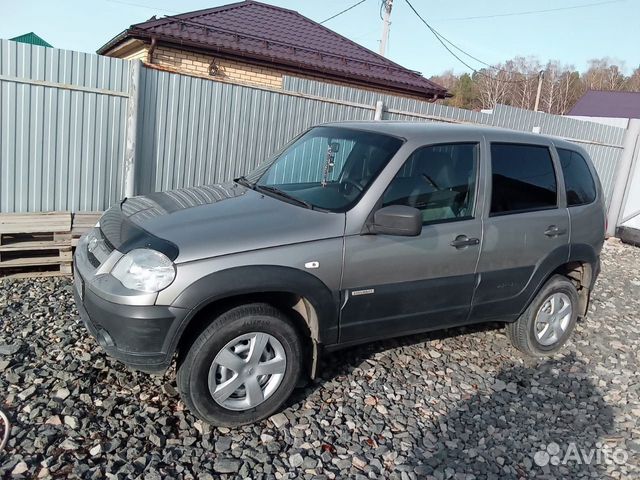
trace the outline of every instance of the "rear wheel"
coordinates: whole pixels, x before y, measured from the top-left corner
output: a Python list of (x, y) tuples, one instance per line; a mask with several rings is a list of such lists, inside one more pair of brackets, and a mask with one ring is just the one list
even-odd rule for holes
[(527, 355), (536, 356), (550, 355), (556, 352), (566, 343), (576, 324), (578, 308), (578, 295), (575, 287), (571, 281), (560, 275), (555, 275), (545, 284), (525, 311), (516, 322), (511, 323), (506, 325), (506, 332), (513, 345)]
[(199, 335), (180, 363), (177, 376), (177, 383), (182, 398), (189, 409), (202, 420), (215, 425), (236, 426), (258, 421), (274, 413), (286, 400), (295, 386), (300, 373), (302, 361), (301, 343), (296, 329), (283, 313), (267, 304), (251, 304), (233, 308), (217, 318)]

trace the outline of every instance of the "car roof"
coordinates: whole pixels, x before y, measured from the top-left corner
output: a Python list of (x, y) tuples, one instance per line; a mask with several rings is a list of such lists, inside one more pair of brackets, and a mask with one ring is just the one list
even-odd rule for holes
[(578, 145), (555, 137), (533, 133), (516, 131), (492, 126), (427, 122), (414, 122), (384, 120), (380, 121), (347, 121), (326, 123), (322, 126), (354, 128), (391, 135), (404, 138), (408, 140), (420, 140), (427, 134), (431, 136), (436, 136), (440, 133), (446, 135), (454, 132), (462, 137), (466, 132), (470, 135), (486, 134), (494, 140), (498, 137), (502, 141), (529, 143), (541, 143), (541, 141), (550, 140), (558, 147), (582, 150)]

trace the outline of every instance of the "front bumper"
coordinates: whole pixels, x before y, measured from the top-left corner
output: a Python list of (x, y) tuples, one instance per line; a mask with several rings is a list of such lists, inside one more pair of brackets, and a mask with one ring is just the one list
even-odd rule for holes
[(189, 309), (155, 305), (135, 305), (129, 300), (125, 303), (114, 302), (94, 291), (94, 286), (86, 280), (95, 277), (95, 269), (87, 259), (85, 244), (80, 241), (74, 259), (74, 296), (81, 319), (89, 331), (106, 353), (134, 369), (151, 373), (163, 373), (171, 363), (174, 349), (173, 340), (177, 330), (189, 313)]

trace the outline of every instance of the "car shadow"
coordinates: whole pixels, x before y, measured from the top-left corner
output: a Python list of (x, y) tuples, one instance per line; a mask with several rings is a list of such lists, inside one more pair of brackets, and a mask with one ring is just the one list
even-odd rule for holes
[[(573, 478), (585, 477), (602, 478), (616, 446), (606, 446), (607, 437), (614, 429), (614, 413), (591, 380), (588, 366), (571, 352), (545, 360), (531, 359), (517, 363), (509, 363), (494, 376), (493, 383), (447, 406), (445, 415), (426, 417), (412, 426), (412, 430), (418, 429), (420, 437), (405, 437), (402, 441), (412, 443), (409, 454), (403, 452), (419, 478), (434, 475), (438, 478), (448, 478), (455, 473), (473, 474), (478, 478)], [(378, 352), (440, 339), (500, 328), (502, 324), (490, 324), (455, 329), (377, 342), (334, 353), (324, 361), (321, 378), (294, 393), (291, 403), (300, 402), (337, 377), (347, 375), (355, 369), (362, 366)], [(391, 441), (386, 446), (393, 448)]]

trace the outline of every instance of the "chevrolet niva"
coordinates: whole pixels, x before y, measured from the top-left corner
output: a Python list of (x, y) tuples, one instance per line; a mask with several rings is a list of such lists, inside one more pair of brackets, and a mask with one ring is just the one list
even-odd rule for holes
[(106, 211), (97, 226), (82, 237), (75, 254), (75, 297), (83, 322), (106, 352), (133, 368), (153, 373), (164, 372), (176, 356), (178, 389), (186, 405), (198, 418), (216, 425), (241, 425), (262, 419), (279, 410), (302, 376), (316, 376), (322, 355), (361, 342), (487, 321), (503, 321), (512, 344), (527, 355), (552, 355), (567, 341), (578, 319), (586, 314), (591, 292), (600, 269), (599, 255), (604, 241), (605, 219), (602, 189), (587, 152), (575, 144), (544, 136), (490, 128), (394, 122), (345, 122), (316, 126), (300, 135), (271, 160), (231, 183), (196, 187), (128, 198)]

